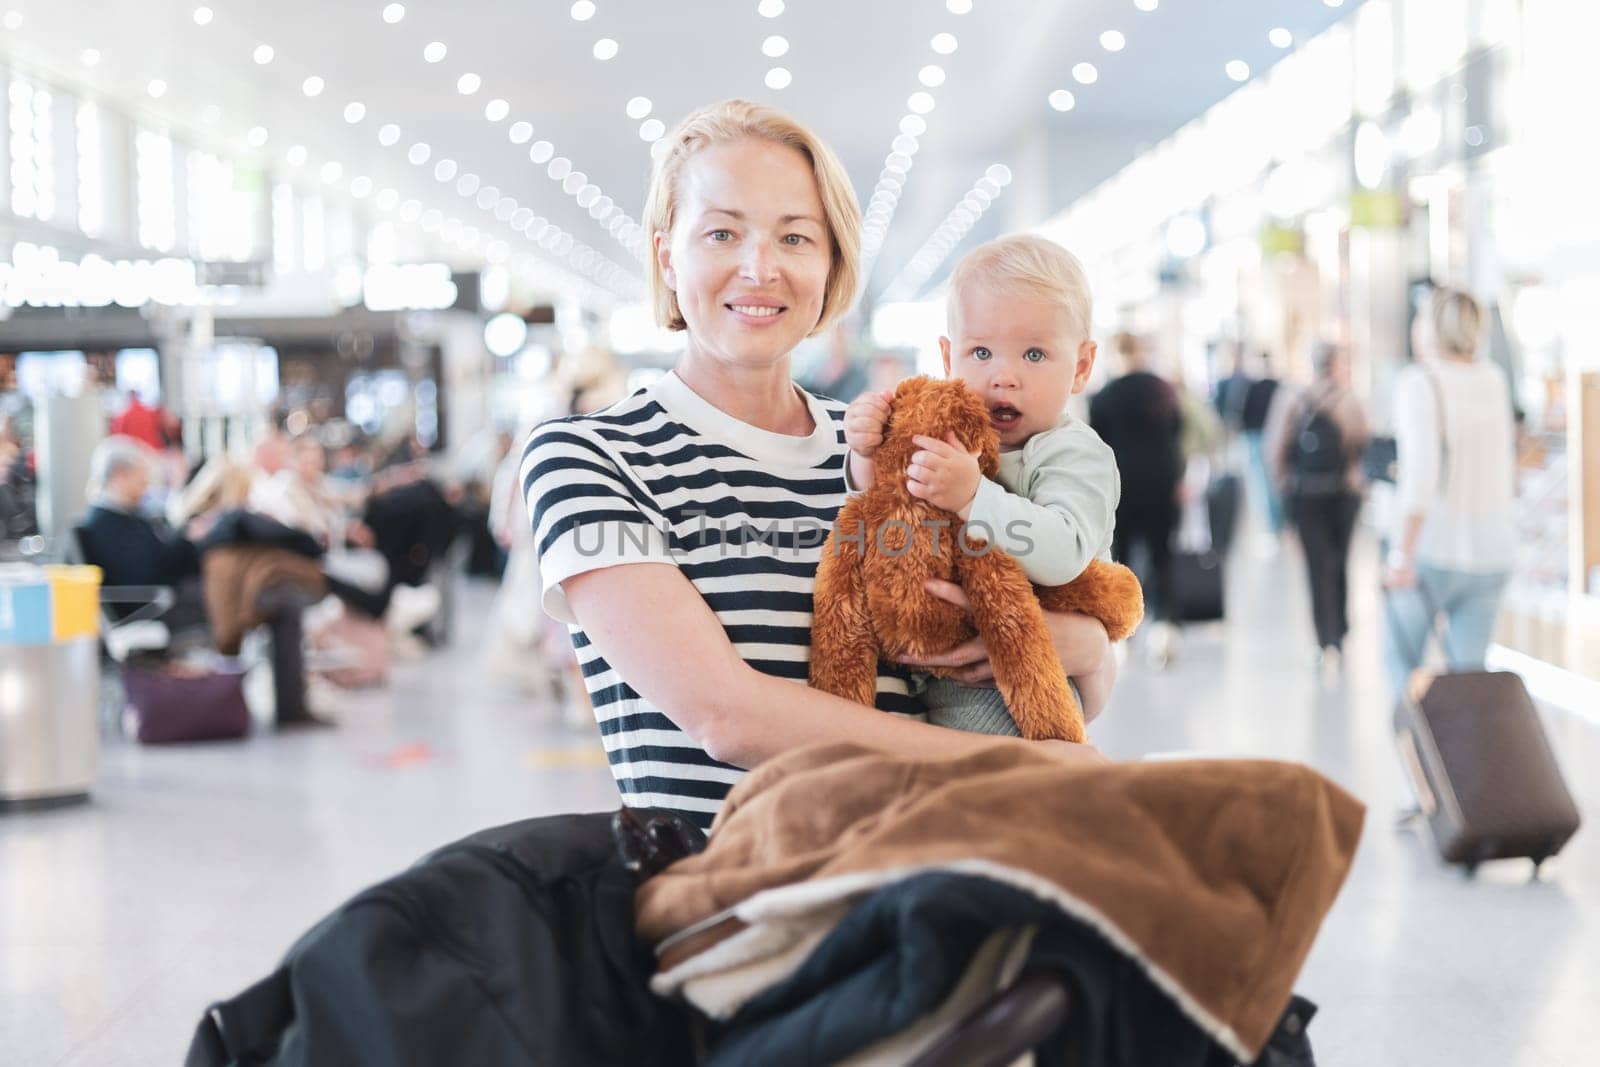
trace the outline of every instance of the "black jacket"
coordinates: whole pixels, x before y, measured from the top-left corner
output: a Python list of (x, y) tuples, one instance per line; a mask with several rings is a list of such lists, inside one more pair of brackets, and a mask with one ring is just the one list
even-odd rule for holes
[(194, 545), (171, 530), (139, 515), (101, 505), (93, 505), (75, 529), (79, 549), (85, 561), (102, 569), (104, 586), (146, 585), (174, 586), (199, 574), (198, 554)]
[(1172, 386), (1158, 375), (1138, 371), (1111, 381), (1090, 401), (1090, 425), (1114, 452), (1121, 477), (1124, 500), (1134, 505), (1147, 497), (1158, 500), (1168, 500), (1184, 472), (1180, 443), (1182, 419), (1178, 395)]
[(560, 1065), (668, 1067), (693, 1063), (684, 1015), (647, 990), (652, 961), (633, 936), (635, 878), (624, 869), (613, 842), (609, 813), (531, 819), (483, 832), (438, 850), (410, 869), (359, 894), (300, 939), (274, 974), (209, 1011), (196, 1033), (186, 1067), (381, 1065), (388, 1067), (505, 1067)]

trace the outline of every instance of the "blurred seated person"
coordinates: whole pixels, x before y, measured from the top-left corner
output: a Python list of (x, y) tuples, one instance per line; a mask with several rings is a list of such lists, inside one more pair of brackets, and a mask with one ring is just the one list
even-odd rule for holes
[[(383, 620), (395, 633), (407, 633), (433, 617), (441, 605), (438, 591), (426, 585), (426, 565), (435, 554), (426, 538), (442, 501), (429, 482), (421, 481), (422, 471), (409, 472), (394, 489), (367, 501), (365, 522), (346, 512), (350, 499), (328, 483), (324, 446), (313, 436), (306, 433), (288, 442), (286, 467), (251, 487), (250, 508), (313, 536), (327, 551), (322, 564), (331, 592), (350, 608), (373, 619)], [(419, 568), (410, 563), (419, 556), (426, 562)], [(389, 505), (382, 503), (388, 497), (396, 497)]]
[[(103, 440), (92, 455), (89, 495), (92, 504), (75, 530), (79, 548), (86, 561), (102, 569), (104, 586), (147, 586), (194, 587), (199, 577), (199, 556), (192, 541), (142, 512), (142, 503), (149, 487), (152, 458), (148, 448), (130, 437), (114, 436)], [(112, 616), (120, 618), (130, 614), (138, 605), (112, 605)]]

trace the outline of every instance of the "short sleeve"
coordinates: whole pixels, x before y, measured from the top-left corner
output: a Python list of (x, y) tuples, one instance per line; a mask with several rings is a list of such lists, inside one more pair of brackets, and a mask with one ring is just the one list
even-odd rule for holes
[(660, 516), (649, 494), (590, 430), (573, 422), (559, 421), (536, 427), (523, 453), (521, 480), (538, 558), (543, 611), (561, 622), (576, 622), (559, 583), (579, 574), (624, 564), (659, 563), (675, 564)]

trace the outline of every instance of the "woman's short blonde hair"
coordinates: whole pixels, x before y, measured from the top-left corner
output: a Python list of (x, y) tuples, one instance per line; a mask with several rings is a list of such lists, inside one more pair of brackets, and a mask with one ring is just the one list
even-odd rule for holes
[(973, 286), (982, 286), (1007, 296), (1037, 299), (1057, 304), (1069, 313), (1078, 342), (1089, 338), (1092, 318), (1092, 295), (1086, 274), (1079, 260), (1069, 251), (1055, 242), (1035, 235), (1016, 234), (989, 241), (970, 252), (956, 266), (949, 283), (950, 295), (947, 316), (952, 335), (956, 330), (960, 296)]
[(1436, 343), (1443, 352), (1459, 356), (1472, 357), (1477, 351), (1481, 340), (1483, 316), (1481, 304), (1466, 291), (1441, 286), (1433, 291), (1430, 306), (1431, 319)]
[[(668, 148), (655, 166), (647, 198), (644, 226), (648, 235), (671, 234), (675, 223), (683, 169), (688, 160), (705, 147), (753, 139), (786, 146), (799, 151), (812, 166), (831, 239), (831, 262), (821, 315), (812, 334), (820, 333), (839, 319), (853, 303), (859, 278), (861, 211), (845, 169), (831, 149), (807, 127), (773, 108), (735, 99), (715, 104), (688, 115), (667, 137)], [(687, 328), (674, 292), (667, 285), (653, 247), (649, 263), (650, 289), (657, 323), (673, 331)]]

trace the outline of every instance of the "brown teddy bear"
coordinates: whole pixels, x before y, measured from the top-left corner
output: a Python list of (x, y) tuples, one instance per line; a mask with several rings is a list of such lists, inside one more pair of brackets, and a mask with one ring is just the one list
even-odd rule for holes
[[(845, 502), (825, 545), (815, 587), (810, 682), (815, 688), (868, 705), (873, 705), (879, 657), (939, 655), (980, 633), (985, 638), (998, 689), (1024, 738), (1084, 741), (1085, 721), (1061, 666), (1042, 612), (1080, 612), (1101, 620), (1113, 642), (1129, 636), (1143, 616), (1142, 590), (1135, 576), (1123, 565), (1095, 560), (1073, 582), (1055, 587), (1034, 586), (1017, 561), (968, 531), (956, 515), (910, 495), (905, 478), (918, 434), (943, 440), (951, 432), (968, 452), (979, 452), (980, 472), (992, 479), (999, 469), (998, 439), (982, 401), (960, 381), (912, 377), (895, 390), (883, 443), (874, 457), (878, 474), (873, 487)], [(971, 614), (925, 590), (929, 578), (960, 583), (971, 603)], [(932, 674), (949, 676), (951, 669), (933, 669)]]

